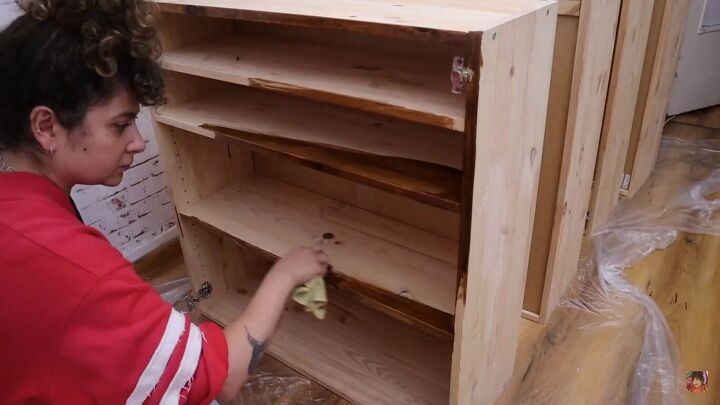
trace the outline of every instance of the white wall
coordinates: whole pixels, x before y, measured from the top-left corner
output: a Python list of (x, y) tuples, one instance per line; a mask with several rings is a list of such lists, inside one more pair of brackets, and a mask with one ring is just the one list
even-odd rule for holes
[(720, 31), (719, 27), (703, 27), (703, 15), (708, 23), (715, 19), (720, 11), (720, 0), (691, 0), (690, 10), (681, 48), (676, 77), (673, 83), (672, 91), (667, 114), (672, 115), (720, 104)]
[[(157, 147), (150, 113), (147, 109), (143, 109), (138, 119), (138, 127), (146, 142), (146, 150), (141, 154), (136, 156), (132, 167), (126, 172), (122, 183), (118, 187), (112, 188), (100, 186), (77, 186), (71, 193), (85, 223), (98, 229), (130, 260), (136, 260), (156, 247), (177, 235), (174, 209), (170, 199), (166, 180), (159, 161)], [(0, 30), (20, 14), (14, 0), (0, 0)]]

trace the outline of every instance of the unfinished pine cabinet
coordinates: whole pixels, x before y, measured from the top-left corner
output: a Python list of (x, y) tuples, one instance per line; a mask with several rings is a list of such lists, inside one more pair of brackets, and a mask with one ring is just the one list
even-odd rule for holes
[(543, 144), (557, 14), (556, 2), (539, 0), (399, 0), (309, 0), (172, 0), (159, 2), (169, 103), (155, 112), (157, 134), (178, 215), (183, 252), (195, 287), (209, 283), (213, 289), (199, 304), (204, 315), (224, 325), (233, 321), (242, 311), (273, 261), (296, 246), (322, 242), (331, 259), (328, 318), (320, 321), (290, 304), (270, 347), (270, 354), (350, 401), (360, 404), (492, 404), (512, 373), (517, 346)]

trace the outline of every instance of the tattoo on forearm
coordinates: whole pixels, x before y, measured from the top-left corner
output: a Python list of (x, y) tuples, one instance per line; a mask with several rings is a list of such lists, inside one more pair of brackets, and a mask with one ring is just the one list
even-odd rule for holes
[(255, 339), (250, 333), (246, 326), (245, 328), (247, 334), (249, 343), (252, 348), (252, 353), (251, 358), (248, 369), (248, 373), (252, 375), (255, 373), (258, 364), (265, 350), (267, 345), (267, 341), (262, 342)]

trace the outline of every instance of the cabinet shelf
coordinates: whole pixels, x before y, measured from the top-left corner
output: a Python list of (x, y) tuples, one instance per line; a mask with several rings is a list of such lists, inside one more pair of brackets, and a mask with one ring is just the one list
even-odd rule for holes
[(194, 220), (275, 256), (282, 256), (295, 246), (309, 245), (323, 236), (332, 238), (323, 245), (331, 260), (335, 271), (359, 282), (376, 287), (389, 293), (403, 296), (446, 313), (454, 313), (455, 299), (457, 243), (345, 204), (260, 176), (248, 176), (239, 183), (178, 211), (180, 215)]
[(399, 55), (363, 49), (350, 49), (342, 50), (326, 45), (292, 43), (252, 37), (225, 37), (206, 42), (165, 51), (163, 58), (163, 67), (168, 70), (301, 97), (333, 104), (342, 105), (416, 122), (460, 131), (464, 131), (465, 97), (451, 93), (450, 75), (452, 60), (415, 59)]
[[(408, 403), (430, 405), (448, 403), (450, 380), (449, 382), (452, 347), (451, 340), (425, 334), (351, 300), (331, 295), (326, 319), (321, 321), (314, 318), (310, 314), (291, 310), (286, 311), (268, 349), (268, 353), (301, 373), (312, 378), (336, 393), (356, 403), (367, 404), (388, 404)], [(203, 302), (200, 307), (207, 317), (221, 324), (226, 325), (236, 320), (249, 301), (251, 295), (231, 292), (222, 292)]]
[(411, 198), (424, 203), (457, 212), (459, 208), (461, 182), (462, 136), (443, 130), (385, 119), (371, 121), (352, 112), (317, 104), (274, 97), (260, 92), (229, 91), (164, 109), (156, 117), (157, 121), (213, 138), (218, 137), (230, 142), (238, 142), (249, 148), (262, 152), (277, 154), (313, 168)]

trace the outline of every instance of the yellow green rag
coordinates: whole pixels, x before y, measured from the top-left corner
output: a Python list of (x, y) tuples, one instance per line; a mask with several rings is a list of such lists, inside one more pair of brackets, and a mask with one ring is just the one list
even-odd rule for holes
[(306, 312), (311, 312), (317, 319), (325, 319), (326, 312), (327, 296), (324, 278), (317, 276), (294, 290), (292, 296), (293, 300), (304, 306)]

